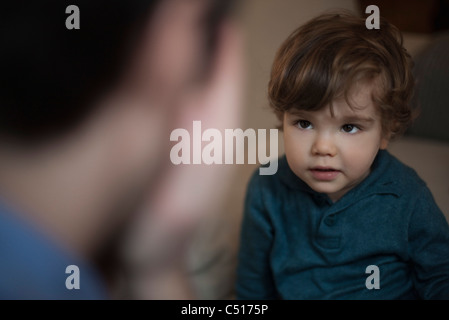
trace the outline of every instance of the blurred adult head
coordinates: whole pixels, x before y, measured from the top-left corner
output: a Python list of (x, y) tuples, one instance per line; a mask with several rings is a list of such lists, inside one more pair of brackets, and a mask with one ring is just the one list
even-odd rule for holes
[[(234, 30), (225, 27), (232, 1), (198, 0), (63, 1), (59, 0), (27, 1), (5, 2), (0, 13), (0, 36), (3, 42), (0, 52), (0, 193), (3, 198), (65, 245), (82, 254), (89, 255), (104, 244), (129, 215), (155, 188), (169, 165), (169, 136), (172, 129), (182, 125), (195, 114), (200, 120), (203, 106), (191, 102), (202, 101), (208, 90), (217, 90), (211, 83), (220, 80), (217, 74), (223, 73), (227, 55), (236, 50), (236, 42), (231, 40)], [(68, 5), (76, 5), (80, 12), (80, 29), (67, 29), (65, 23), (70, 14), (65, 12)]]

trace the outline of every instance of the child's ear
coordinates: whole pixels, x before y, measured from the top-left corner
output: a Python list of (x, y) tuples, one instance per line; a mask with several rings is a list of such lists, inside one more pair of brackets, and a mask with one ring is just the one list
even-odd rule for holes
[(381, 142), (380, 147), (381, 150), (385, 150), (388, 146), (389, 140), (388, 138), (382, 138)]
[(380, 144), (380, 148), (381, 150), (385, 150), (388, 146), (391, 136), (391, 134), (386, 134), (388, 135), (382, 135)]

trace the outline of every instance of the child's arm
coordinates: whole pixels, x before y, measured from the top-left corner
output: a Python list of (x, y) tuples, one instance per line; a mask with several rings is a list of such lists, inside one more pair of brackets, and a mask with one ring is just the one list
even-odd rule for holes
[(449, 226), (444, 216), (435, 203), (430, 191), (425, 186), (424, 191), (418, 201), (411, 218), (409, 229), (409, 249), (414, 265), (414, 277), (415, 287), (422, 298), (427, 299), (449, 299)]
[(248, 187), (245, 204), (241, 235), (236, 287), (237, 299), (277, 299), (275, 287), (273, 282), (269, 259), (273, 237), (272, 225), (266, 211), (263, 206), (258, 173), (258, 171), (252, 178)]

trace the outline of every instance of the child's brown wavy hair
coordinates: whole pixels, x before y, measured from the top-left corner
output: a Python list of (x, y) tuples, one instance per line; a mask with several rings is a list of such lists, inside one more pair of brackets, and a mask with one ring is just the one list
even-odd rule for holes
[(332, 100), (344, 96), (350, 107), (349, 91), (358, 80), (376, 80), (377, 89), (373, 91), (372, 98), (380, 113), (382, 121), (382, 131), (385, 136), (392, 138), (404, 132), (415, 116), (410, 104), (415, 82), (412, 73), (412, 60), (404, 47), (401, 33), (396, 27), (381, 18), (380, 29), (367, 29), (364, 19), (345, 11), (321, 14), (297, 29), (286, 39), (277, 52), (272, 68), (268, 91), (270, 105), (281, 121), (283, 113), (293, 108), (312, 111), (320, 109), (328, 105), (332, 108)]

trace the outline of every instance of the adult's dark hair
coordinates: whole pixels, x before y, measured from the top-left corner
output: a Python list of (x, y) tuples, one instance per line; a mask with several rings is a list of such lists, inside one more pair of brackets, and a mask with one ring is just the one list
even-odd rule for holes
[[(39, 142), (68, 132), (78, 125), (91, 113), (97, 99), (113, 87), (120, 78), (126, 61), (130, 56), (145, 24), (162, 0), (46, 0), (32, 1), (15, 0), (3, 4), (0, 13), (0, 137), (11, 139), (28, 144)], [(222, 1), (210, 0), (212, 4), (205, 22), (207, 48), (212, 50), (214, 46), (214, 28), (228, 7)], [(80, 29), (67, 30), (65, 22), (69, 14), (65, 12), (68, 5), (77, 5), (80, 11)]]

